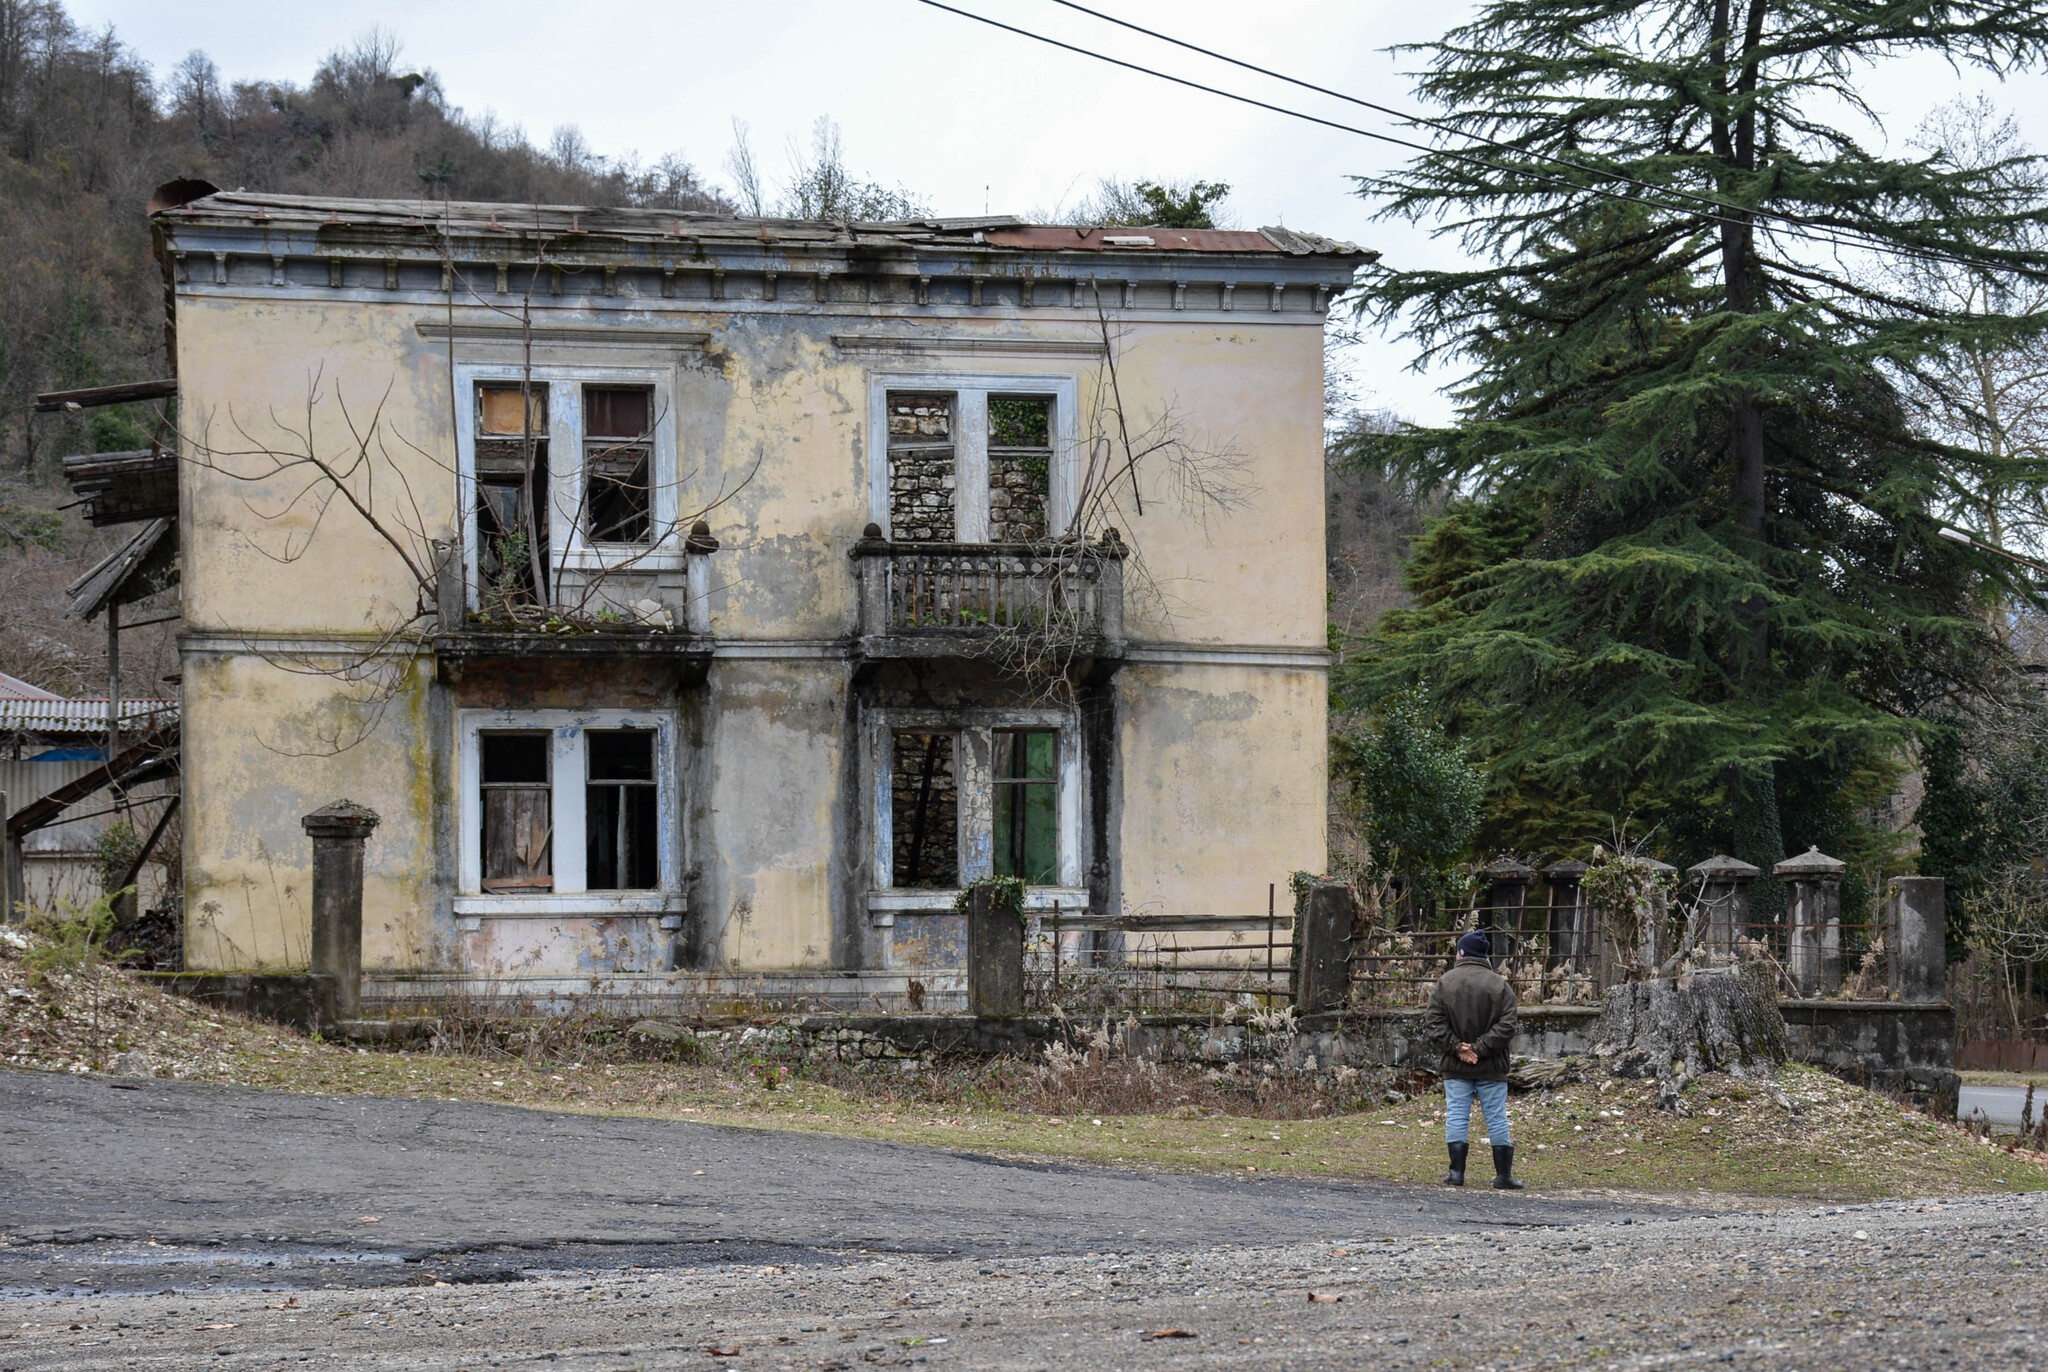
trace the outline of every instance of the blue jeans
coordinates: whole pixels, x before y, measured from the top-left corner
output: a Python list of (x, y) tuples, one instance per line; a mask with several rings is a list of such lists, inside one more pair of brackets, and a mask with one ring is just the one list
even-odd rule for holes
[(1503, 1080), (1474, 1080), (1446, 1077), (1444, 1082), (1446, 1099), (1446, 1139), (1448, 1143), (1468, 1142), (1470, 1113), (1475, 1094), (1482, 1109), (1492, 1146), (1511, 1146), (1507, 1105), (1507, 1083)]

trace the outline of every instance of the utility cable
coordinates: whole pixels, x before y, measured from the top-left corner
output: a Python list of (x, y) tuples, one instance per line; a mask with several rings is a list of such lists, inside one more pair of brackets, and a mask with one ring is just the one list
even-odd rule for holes
[[(1024, 38), (1154, 78), (1295, 119), (1431, 155), (1443, 156), (1491, 171), (1523, 175), (1543, 186), (1633, 204), (1692, 214), (1686, 207), (1662, 203), (1505, 166), (1461, 149), (1434, 148), (1418, 142), (1336, 121), (1165, 72), (934, 0), (916, 2)], [(1811, 232), (1798, 218), (1771, 211), (1732, 207), (1747, 220), (1709, 211), (1698, 216), (1730, 228), (1756, 229), (1760, 220), (1780, 222), (1779, 232), (1817, 244), (1979, 270), (1985, 263), (1925, 249), (1904, 248), (1872, 238), (1842, 238), (1836, 234), (1862, 234), (1860, 230), (1826, 227)], [(1068, 7), (1284, 81), (1290, 79), (1079, 6)], [(1543, 155), (1541, 159), (1570, 170), (1627, 182), (1661, 194), (1667, 189), (1617, 174)], [(1324, 92), (1407, 121), (1411, 116), (1334, 92)], [(1679, 189), (1670, 193), (1701, 200), (1709, 206), (1723, 203)], [(1414, 120), (1432, 128), (1446, 127), (1427, 120)], [(1309, 83), (1293, 81), (1311, 90), (1325, 90)]]

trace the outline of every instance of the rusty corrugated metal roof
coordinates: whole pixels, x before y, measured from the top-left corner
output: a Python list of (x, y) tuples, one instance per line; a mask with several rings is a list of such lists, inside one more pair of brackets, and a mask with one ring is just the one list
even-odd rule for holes
[[(442, 231), (458, 235), (503, 235), (508, 241), (537, 236), (568, 243), (730, 241), (786, 247), (991, 247), (1014, 251), (1152, 252), (1295, 256), (1312, 255), (1374, 257), (1358, 245), (1278, 227), (1253, 231), (1037, 226), (1012, 216), (873, 222), (847, 222), (737, 217), (651, 209), (480, 202), (435, 202), (285, 195), (236, 191), (211, 194), (156, 212), (167, 223), (247, 225), (261, 229), (346, 233), (352, 230)], [(1151, 244), (1115, 240), (1151, 237)]]
[(985, 240), (994, 246), (1043, 251), (1138, 251), (1249, 254), (1361, 253), (1356, 245), (1280, 229), (1264, 229), (1256, 231), (1103, 226), (1081, 227), (1025, 226), (986, 231)]
[[(0, 697), (0, 733), (64, 734), (94, 734), (106, 729), (108, 701), (104, 698), (35, 698), (27, 699)], [(152, 722), (176, 722), (180, 702), (174, 699), (140, 699), (120, 701), (120, 716), (124, 729)]]

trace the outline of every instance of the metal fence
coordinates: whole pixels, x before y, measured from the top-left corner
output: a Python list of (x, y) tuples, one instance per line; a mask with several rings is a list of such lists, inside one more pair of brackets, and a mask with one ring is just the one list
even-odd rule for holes
[[(1477, 927), (1489, 933), (1493, 967), (1510, 983), (1522, 1005), (1599, 1006), (1608, 987), (1642, 975), (1669, 974), (1681, 945), (1693, 961), (1743, 957), (1772, 965), (1781, 995), (1791, 998), (1891, 999), (1882, 921), (1766, 922), (1741, 918), (1727, 901), (1680, 897), (1660, 920), (1621, 927), (1582, 898), (1538, 905), (1439, 908), (1429, 912), (1427, 928), (1385, 927), (1397, 912), (1367, 906), (1355, 914), (1347, 946), (1348, 1004), (1363, 1009), (1420, 1008), (1454, 960), (1457, 938)], [(1025, 947), (1025, 1003), (1032, 1013), (1213, 1013), (1227, 1006), (1266, 1010), (1296, 1000), (1299, 933), (1294, 913), (1277, 909), (1273, 887), (1264, 914), (1104, 916), (1056, 909), (1029, 917)]]
[(1276, 911), (1270, 901), (1267, 913), (1246, 915), (1099, 915), (1055, 910), (1029, 918), (1025, 940), (1025, 997), (1030, 1012), (1089, 1013), (1107, 1011), (1209, 1013), (1227, 1003), (1269, 1008), (1293, 1000), (1293, 916)]
[[(1353, 933), (1349, 958), (1351, 1003), (1374, 1007), (1421, 1007), (1436, 983), (1454, 962), (1456, 941), (1490, 911), (1446, 911), (1443, 916), (1454, 924), (1452, 928), (1425, 930), (1372, 929)], [(1599, 956), (1587, 929), (1568, 926), (1559, 929), (1488, 929), (1493, 949), (1492, 966), (1512, 985), (1523, 1004), (1595, 1004), (1600, 1000)]]

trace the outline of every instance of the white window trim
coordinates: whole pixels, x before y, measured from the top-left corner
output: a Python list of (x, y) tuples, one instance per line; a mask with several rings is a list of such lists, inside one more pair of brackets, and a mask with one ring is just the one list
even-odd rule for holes
[[(480, 608), (475, 458), (476, 392), (480, 383), (517, 385), (528, 374), (533, 385), (548, 387), (550, 586), (561, 571), (599, 571), (624, 567), (649, 571), (682, 569), (687, 531), (678, 527), (682, 463), (673, 401), (677, 389), (670, 369), (537, 365), (527, 374), (516, 364), (458, 363), (455, 368), (458, 500), (470, 609)], [(652, 546), (590, 544), (578, 519), (583, 465), (582, 386), (593, 385), (651, 386), (656, 420), (652, 444), (652, 527), (663, 534)]]
[(992, 732), (1003, 728), (1048, 729), (1058, 731), (1058, 880), (1054, 886), (1029, 888), (1028, 908), (1085, 904), (1081, 867), (1082, 756), (1077, 716), (1061, 709), (987, 708), (958, 710), (880, 709), (867, 712), (864, 722), (864, 752), (873, 825), (869, 910), (948, 908), (959, 888), (893, 888), (893, 735), (904, 729), (955, 736), (955, 780), (958, 796), (958, 847), (961, 878), (968, 883), (993, 874), (993, 821)]
[(1048, 531), (1055, 537), (1063, 535), (1073, 522), (1081, 473), (1078, 416), (1079, 377), (1074, 373), (870, 373), (867, 457), (871, 521), (882, 527), (885, 537), (893, 537), (890, 520), (887, 395), (891, 390), (954, 394), (955, 524), (957, 542), (986, 543), (989, 529), (987, 427), (987, 400), (990, 395), (1051, 396), (1053, 401), (1049, 430), (1053, 451), (1048, 480)]
[[(656, 915), (682, 912), (679, 797), (673, 721), (662, 714), (640, 711), (518, 710), (458, 710), (458, 771), (459, 883), (453, 906), (455, 915)], [(484, 893), (481, 884), (481, 731), (541, 729), (552, 733), (551, 771), (554, 891), (542, 893)], [(589, 892), (585, 887), (585, 787), (587, 783), (586, 730), (621, 728), (654, 729), (657, 794), (657, 890)], [(575, 835), (575, 842), (563, 843), (563, 835)]]

